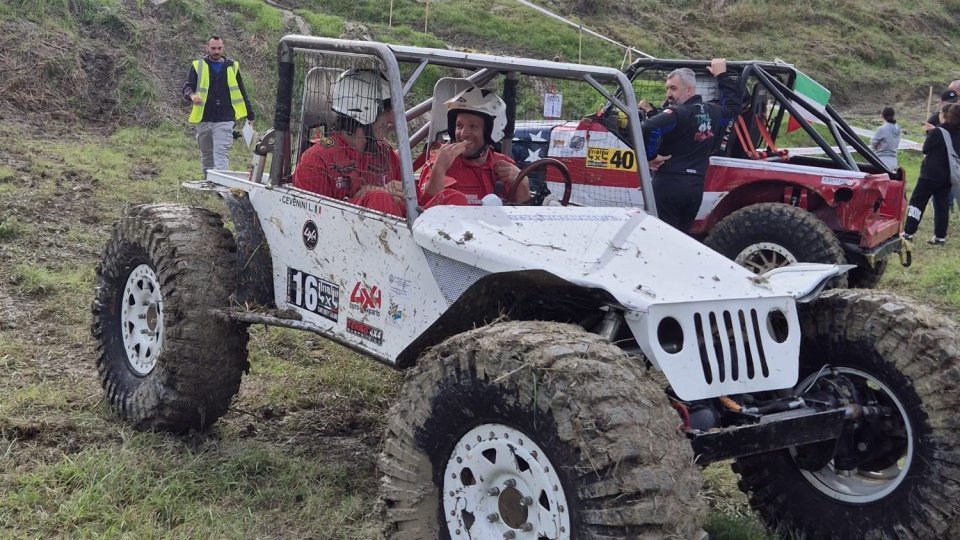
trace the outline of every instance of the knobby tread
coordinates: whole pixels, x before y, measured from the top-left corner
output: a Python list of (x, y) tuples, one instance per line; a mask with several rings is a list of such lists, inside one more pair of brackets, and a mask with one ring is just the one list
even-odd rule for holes
[[(712, 228), (704, 243), (716, 251), (733, 260), (747, 246), (761, 242), (768, 242), (782, 246), (795, 256), (798, 261), (831, 264), (846, 264), (846, 256), (838, 239), (831, 229), (811, 212), (784, 203), (759, 203), (733, 212)], [(831, 281), (833, 287), (846, 287), (847, 277), (838, 276)]]
[[(209, 310), (227, 306), (236, 285), (236, 250), (231, 233), (224, 228), (220, 216), (206, 209), (167, 204), (133, 206), (116, 224), (98, 265), (94, 301), (92, 307), (92, 333), (97, 342), (97, 368), (108, 399), (115, 412), (140, 428), (176, 431), (206, 428), (225, 413), (233, 396), (238, 392), (242, 372), (247, 369), (247, 333), (245, 327), (211, 316)], [(129, 273), (140, 264), (148, 264), (157, 275), (161, 290), (165, 329), (163, 346), (153, 372), (139, 377), (130, 370), (121, 338), (119, 302)]]
[[(400, 400), (390, 411), (379, 463), (381, 478), (381, 508), (387, 539), (449, 537), (442, 521), (438, 484), (452, 444), (473, 425), (494, 421), (520, 427), (542, 447), (562, 475), (574, 525), (574, 538), (696, 538), (704, 515), (698, 492), (703, 480), (694, 462), (691, 447), (678, 431), (678, 419), (661, 389), (646, 378), (642, 367), (616, 347), (576, 326), (543, 322), (506, 322), (483, 327), (451, 338), (427, 352), (407, 374)], [(466, 397), (482, 388), (495, 391), (496, 399), (479, 404)]]
[[(789, 455), (781, 452), (737, 460), (732, 467), (741, 476), (740, 488), (749, 494), (751, 504), (772, 528), (781, 528), (813, 538), (947, 539), (960, 537), (960, 447), (957, 413), (960, 408), (960, 327), (952, 321), (909, 300), (894, 295), (862, 290), (833, 290), (800, 309), (804, 348), (801, 353), (801, 373), (810, 373), (824, 363), (847, 365), (866, 371), (891, 386), (905, 406), (914, 426), (914, 457), (910, 476), (895, 490), (878, 501), (864, 504), (844, 504), (819, 495), (798, 475)], [(837, 352), (834, 358), (822, 358), (824, 350)], [(817, 351), (819, 359), (805, 353), (804, 349)], [(857, 356), (874, 360), (851, 360)]]

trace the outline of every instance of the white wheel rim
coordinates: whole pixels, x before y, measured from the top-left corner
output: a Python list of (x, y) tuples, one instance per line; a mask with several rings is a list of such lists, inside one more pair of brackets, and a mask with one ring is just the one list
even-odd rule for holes
[(150, 266), (142, 264), (133, 270), (127, 278), (121, 302), (121, 332), (129, 366), (138, 375), (143, 376), (148, 374), (155, 368), (163, 343), (163, 325), (164, 321), (162, 297), (158, 277)]
[(735, 262), (755, 273), (760, 274), (770, 270), (798, 262), (797, 258), (788, 250), (782, 246), (778, 244), (767, 242), (759, 242), (748, 246), (741, 251), (735, 258)]
[[(907, 446), (903, 455), (891, 466), (883, 470), (869, 471), (858, 470), (851, 473), (841, 473), (836, 470), (832, 461), (823, 469), (813, 472), (801, 469), (801, 474), (814, 488), (829, 497), (849, 503), (862, 504), (868, 503), (884, 498), (897, 488), (907, 476), (911, 466), (914, 451), (913, 430), (903, 405), (894, 393), (883, 383), (867, 373), (852, 368), (836, 367), (834, 371), (865, 380), (872, 389), (882, 392), (895, 405), (904, 425), (907, 442)], [(797, 388), (804, 388), (817, 374), (813, 374), (799, 384)], [(796, 455), (795, 450), (791, 449), (791, 455)]]
[(553, 465), (539, 446), (521, 431), (501, 424), (483, 424), (472, 429), (458, 440), (448, 459), (444, 474), (443, 489), (443, 508), (451, 539), (507, 539), (530, 540), (570, 538), (570, 523), (569, 510), (564, 491)]

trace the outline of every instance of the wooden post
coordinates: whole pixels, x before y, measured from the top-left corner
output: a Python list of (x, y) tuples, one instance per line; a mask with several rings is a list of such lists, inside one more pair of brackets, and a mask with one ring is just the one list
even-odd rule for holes
[(425, 8), (424, 29), (424, 33), (428, 33), (428, 29), (429, 9), (430, 0), (426, 0), (425, 3)]
[(392, 27), (392, 16), (394, 4), (394, 0), (390, 0), (389, 16), (388, 23), (388, 27)]
[(582, 32), (583, 28), (581, 23), (578, 27), (578, 63), (582, 65)]
[(932, 101), (932, 95), (933, 89), (932, 84), (929, 88), (928, 98), (927, 105), (926, 115), (925, 119), (930, 117), (930, 112)]

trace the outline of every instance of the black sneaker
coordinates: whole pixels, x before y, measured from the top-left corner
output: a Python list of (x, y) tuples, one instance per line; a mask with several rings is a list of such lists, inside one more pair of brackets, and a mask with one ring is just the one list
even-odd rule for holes
[(928, 240), (927, 241), (928, 244), (933, 245), (941, 246), (945, 245), (945, 238), (939, 238), (935, 236)]

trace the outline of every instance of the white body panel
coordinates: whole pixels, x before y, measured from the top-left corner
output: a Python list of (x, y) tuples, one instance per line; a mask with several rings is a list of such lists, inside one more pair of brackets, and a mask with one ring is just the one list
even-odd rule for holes
[[(665, 374), (680, 398), (691, 399), (791, 387), (798, 377), (799, 331), (794, 298), (804, 296), (838, 268), (819, 264), (769, 279), (757, 276), (638, 209), (587, 207), (473, 207), (441, 206), (429, 209), (416, 220), (411, 231), (402, 220), (290, 188), (269, 188), (214, 171), (215, 182), (247, 190), (272, 252), (276, 306), (292, 308), (317, 329), (391, 363), (478, 279), (489, 274), (540, 269), (576, 285), (608, 291), (625, 310), (625, 318), (643, 351)], [(660, 342), (657, 329), (665, 317), (674, 318), (684, 331), (681, 350), (670, 353)], [(779, 311), (788, 327), (787, 338), (778, 343), (766, 322), (770, 311)], [(323, 302), (297, 293), (320, 284)], [(311, 248), (313, 234), (303, 234), (310, 221), (319, 235)], [(312, 275), (310, 287), (303, 280)]]

